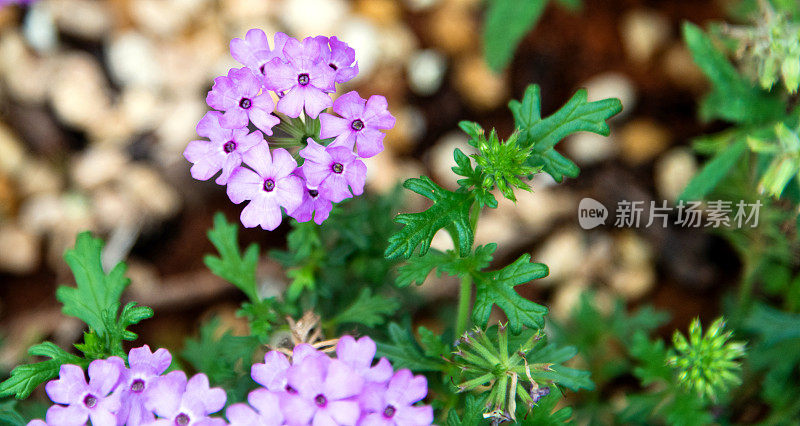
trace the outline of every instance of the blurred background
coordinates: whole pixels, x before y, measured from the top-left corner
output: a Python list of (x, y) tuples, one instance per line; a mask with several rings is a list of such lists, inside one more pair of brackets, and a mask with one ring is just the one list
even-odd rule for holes
[[(588, 88), (590, 99), (621, 98), (625, 110), (611, 121), (611, 137), (579, 133), (558, 146), (581, 167), (581, 176), (558, 186), (544, 173), (533, 181), (534, 192), (518, 194), (517, 206), (500, 197), (500, 208), (485, 213), (478, 227), (477, 243), (498, 242), (497, 264), (505, 264), (523, 252), (550, 266), (551, 276), (524, 290), (525, 295), (550, 307), (555, 318), (565, 318), (585, 291), (593, 291), (601, 305), (622, 297), (631, 307), (650, 303), (673, 314), (665, 330), (684, 327), (694, 315), (715, 316), (720, 293), (735, 283), (739, 266), (731, 248), (711, 233), (696, 229), (660, 228), (621, 229), (607, 226), (584, 232), (577, 224), (577, 204), (583, 196), (599, 200), (611, 209), (621, 200), (673, 200), (697, 170), (697, 159), (688, 145), (692, 137), (720, 129), (718, 124), (698, 124), (695, 104), (707, 85), (679, 36), (683, 20), (700, 24), (725, 18), (725, 2), (686, 0), (585, 0), (578, 11), (550, 3), (535, 29), (524, 38), (506, 71), (493, 73), (483, 59), (480, 34), (486, 5), (480, 0), (43, 0), (0, 8), (0, 368), (5, 372), (22, 360), (29, 345), (47, 338), (66, 348), (82, 334), (82, 324), (61, 314), (53, 292), (58, 284), (72, 283), (62, 256), (80, 231), (91, 230), (106, 240), (108, 265), (128, 258), (131, 284), (126, 297), (156, 309), (156, 316), (135, 328), (150, 345), (175, 348), (212, 313), (234, 328), (247, 326), (233, 315), (243, 295), (206, 270), (201, 257), (213, 250), (205, 235), (217, 210), (236, 220), (240, 210), (217, 184), (192, 180), (182, 153), (207, 107), (204, 100), (214, 77), (237, 65), (228, 53), (228, 42), (253, 27), (294, 36), (337, 35), (356, 49), (361, 75), (340, 90), (385, 95), (398, 122), (386, 139), (386, 151), (371, 160), (367, 191), (387, 194), (403, 179), (426, 173), (444, 186), (454, 186), (452, 148), (468, 146), (465, 135), (456, 128), (459, 120), (472, 120), (507, 137), (514, 128), (507, 101), (519, 98), (530, 83), (541, 85), (544, 115), (555, 111), (580, 87)], [(458, 283), (432, 276), (419, 290), (429, 301), (453, 297)], [(286, 224), (277, 231), (245, 230), (241, 240), (277, 248), (285, 246)], [(262, 274), (278, 286), (286, 280), (279, 264), (265, 256)], [(409, 197), (404, 210), (419, 209), (418, 199)]]

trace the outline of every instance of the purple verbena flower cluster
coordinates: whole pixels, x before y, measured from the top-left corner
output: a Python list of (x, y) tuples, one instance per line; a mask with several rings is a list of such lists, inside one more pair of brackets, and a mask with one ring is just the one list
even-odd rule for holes
[[(333, 204), (363, 193), (367, 168), (361, 158), (373, 157), (383, 150), (384, 130), (392, 129), (395, 122), (384, 97), (375, 95), (366, 100), (353, 90), (332, 101), (337, 83), (346, 83), (359, 73), (354, 49), (336, 38), (320, 36), (300, 41), (277, 32), (272, 49), (263, 30), (253, 29), (243, 39), (233, 38), (230, 47), (231, 55), (245, 67), (230, 69), (226, 76), (217, 77), (206, 99), (208, 105), (215, 110), (207, 113), (197, 125), (197, 135), (209, 139), (190, 142), (184, 152), (185, 158), (192, 163), (191, 174), (197, 180), (207, 180), (219, 173), (215, 183), (226, 186), (229, 198), (236, 204), (250, 201), (240, 214), (244, 227), (260, 227), (272, 231), (281, 224), (283, 211), (300, 222), (313, 221), (319, 225), (329, 216)], [(279, 137), (275, 129), (288, 133), (290, 137)], [(298, 148), (294, 156), (283, 147)], [(322, 112), (331, 107), (335, 114)], [(304, 162), (298, 167), (300, 157)]]
[(163, 374), (171, 363), (171, 355), (163, 348), (152, 353), (147, 345), (129, 352), (128, 367), (120, 357), (92, 361), (88, 368), (89, 378), (87, 382), (82, 368), (76, 365), (61, 365), (59, 378), (46, 384), (46, 392), (55, 404), (47, 410), (46, 421), (34, 420), (27, 426), (81, 426), (90, 421), (93, 426), (139, 425), (180, 426), (202, 426), (359, 425), (406, 426), (429, 425), (434, 421), (432, 407), (418, 404), (427, 394), (427, 382), (423, 376), (414, 376), (407, 368), (395, 372), (390, 362), (383, 357), (373, 365), (377, 345), (368, 337), (357, 339), (344, 335), (336, 346), (336, 359), (307, 344), (296, 345), (290, 359), (281, 352), (273, 351), (266, 353), (264, 362), (252, 365), (251, 378), (261, 386), (248, 394), (247, 403), (231, 404), (225, 412), (228, 421), (211, 415), (222, 410), (226, 403), (226, 392), (220, 388), (211, 388), (207, 377), (202, 373), (189, 378), (181, 370)]

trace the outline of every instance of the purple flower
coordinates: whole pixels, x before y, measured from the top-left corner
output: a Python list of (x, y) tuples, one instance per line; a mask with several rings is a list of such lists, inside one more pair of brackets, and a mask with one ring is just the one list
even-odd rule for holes
[[(344, 83), (352, 79), (357, 75), (359, 71), (357, 61), (354, 65), (355, 59), (355, 50), (346, 43), (339, 40), (335, 36), (330, 38), (323, 36), (318, 36), (316, 39), (321, 47), (321, 56), (320, 60), (323, 64), (327, 64), (335, 73), (334, 80), (337, 83)], [(335, 86), (330, 88), (331, 92), (335, 90)]]
[(326, 91), (331, 91), (334, 83), (334, 72), (327, 64), (320, 61), (321, 47), (318, 41), (312, 38), (305, 38), (302, 43), (294, 39), (289, 39), (286, 43), (283, 50), (286, 60), (275, 58), (265, 65), (265, 86), (282, 96), (278, 102), (277, 109), (291, 117), (299, 117), (303, 110), (312, 118), (316, 118), (321, 111), (331, 106), (332, 102)]
[(152, 422), (155, 418), (152, 412), (145, 407), (145, 394), (160, 376), (171, 364), (172, 358), (168, 350), (161, 348), (152, 353), (148, 345), (130, 350), (128, 357), (129, 368), (123, 371), (119, 385), (121, 392), (122, 405), (117, 417), (125, 424), (129, 426), (135, 426)]
[(231, 426), (278, 426), (284, 424), (284, 419), (280, 410), (279, 399), (278, 395), (265, 389), (258, 389), (249, 393), (248, 398), (249, 406), (245, 404), (235, 404), (228, 407), (226, 414)]
[(53, 402), (64, 405), (54, 405), (49, 408), (46, 415), (47, 424), (68, 426), (75, 425), (84, 425), (89, 418), (94, 426), (115, 426), (117, 422), (115, 414), (120, 407), (120, 393), (111, 393), (117, 385), (125, 363), (120, 357), (112, 357), (106, 360), (98, 360), (92, 361), (88, 368), (89, 376), (89, 383), (86, 382), (83, 369), (77, 365), (65, 364), (60, 367), (59, 379), (48, 382), (45, 388), (48, 395)]
[[(26, 426), (48, 426), (46, 422), (40, 419), (35, 419), (28, 422)], [(0, 6), (2, 3), (3, 2), (0, 2)]]
[(412, 426), (430, 425), (433, 420), (433, 411), (431, 406), (414, 406), (413, 404), (424, 398), (427, 393), (427, 383), (424, 376), (413, 376), (410, 370), (404, 369), (397, 372), (391, 379), (387, 385), (370, 385), (364, 389), (361, 400), (364, 411), (369, 413), (360, 420), (359, 425), (379, 426), (389, 426), (393, 425)]
[(254, 363), (251, 368), (251, 377), (258, 383), (271, 391), (281, 391), (285, 390), (287, 381), (286, 376), (286, 372), (290, 366), (289, 360), (283, 353), (276, 351), (270, 351), (265, 356), (265, 363)]
[(345, 363), (368, 382), (379, 383), (385, 383), (392, 377), (393, 369), (390, 362), (385, 358), (381, 358), (373, 368), (372, 364), (376, 351), (376, 345), (374, 341), (366, 335), (356, 341), (353, 337), (347, 335), (341, 337), (336, 347), (337, 358)]
[(299, 222), (308, 222), (313, 218), (315, 223), (319, 225), (323, 223), (328, 218), (333, 206), (331, 200), (325, 197), (324, 193), (320, 193), (319, 188), (315, 187), (309, 187), (302, 173), (302, 168), (299, 168), (294, 172), (306, 182), (306, 186), (300, 206), (289, 214)]
[(168, 426), (200, 425), (205, 426), (221, 426), (226, 424), (224, 420), (217, 418), (210, 418), (209, 415), (222, 409), (226, 401), (226, 395), (224, 390), (220, 388), (210, 388), (208, 378), (203, 374), (197, 374), (187, 381), (186, 375), (181, 371), (175, 371), (164, 376), (154, 384), (146, 396), (146, 406), (157, 414), (161, 418), (152, 423), (153, 425)]
[(226, 111), (219, 121), (222, 127), (232, 129), (245, 128), (248, 124), (248, 119), (259, 129), (268, 135), (272, 134), (272, 127), (281, 121), (271, 113), (275, 110), (272, 99), (268, 92), (261, 93), (261, 85), (258, 79), (248, 67), (230, 69), (227, 76), (217, 77), (213, 86), (206, 99), (208, 105), (217, 110)]
[(317, 188), (324, 197), (334, 202), (339, 202), (351, 196), (349, 186), (354, 195), (362, 195), (366, 177), (366, 165), (356, 157), (352, 150), (342, 146), (333, 146), (323, 147), (309, 137), (307, 146), (299, 152), (300, 156), (306, 159), (302, 167), (308, 185)]
[(192, 177), (199, 180), (207, 180), (221, 170), (223, 171), (216, 180), (216, 184), (225, 185), (234, 169), (242, 163), (242, 154), (254, 146), (264, 142), (262, 134), (257, 131), (248, 134), (248, 130), (244, 128), (238, 129), (227, 129), (222, 127), (219, 122), (223, 114), (216, 111), (209, 111), (201, 120), (197, 127), (198, 133), (210, 139), (210, 141), (200, 140), (190, 141), (183, 154), (186, 159), (193, 164), (190, 170)]
[(238, 61), (252, 70), (254, 74), (264, 77), (264, 70), (265, 64), (274, 58), (282, 58), (284, 45), (289, 38), (289, 36), (281, 32), (275, 34), (274, 43), (275, 41), (274, 49), (270, 49), (268, 40), (266, 35), (261, 29), (251, 29), (246, 34), (244, 39), (236, 38), (232, 39), (230, 43), (230, 51), (232, 56)]
[(309, 356), (294, 364), (287, 372), (287, 382), (291, 391), (284, 392), (281, 396), (281, 408), (287, 423), (291, 425), (305, 425), (311, 423), (315, 425), (355, 425), (361, 413), (358, 403), (353, 397), (359, 395), (363, 386), (363, 380), (351, 368), (341, 361), (331, 359), (325, 356)]
[(324, 113), (320, 115), (320, 122), (321, 126), (320, 137), (324, 139), (333, 137), (337, 139), (330, 145), (348, 147), (352, 150), (355, 144), (359, 156), (365, 158), (371, 157), (383, 151), (383, 141), (385, 134), (380, 129), (390, 129), (394, 127), (395, 119), (387, 110), (388, 104), (384, 96), (374, 95), (366, 101), (359, 96), (357, 92), (351, 91), (338, 98), (333, 104), (333, 110), (342, 117)]
[(292, 174), (297, 165), (293, 157), (284, 149), (280, 148), (273, 151), (272, 156), (266, 144), (260, 144), (252, 148), (243, 154), (243, 161), (253, 170), (243, 167), (236, 168), (228, 180), (227, 193), (232, 202), (238, 204), (246, 200), (251, 200), (243, 210), (240, 217), (243, 225), (248, 228), (259, 226), (266, 230), (272, 230), (278, 227), (282, 220), (281, 207), (285, 208), (287, 212), (293, 211), (301, 204), (303, 193), (303, 184), (300, 178)]

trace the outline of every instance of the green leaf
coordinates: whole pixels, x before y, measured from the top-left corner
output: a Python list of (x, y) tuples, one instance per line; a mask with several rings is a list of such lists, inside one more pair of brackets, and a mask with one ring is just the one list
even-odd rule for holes
[(562, 396), (561, 391), (555, 386), (551, 386), (549, 394), (543, 398), (530, 410), (522, 404), (518, 404), (517, 409), (517, 414), (518, 424), (527, 426), (552, 425), (561, 425), (569, 422), (572, 416), (572, 407), (556, 408)]
[(483, 397), (475, 395), (467, 395), (465, 399), (465, 406), (462, 417), (459, 417), (455, 409), (452, 409), (448, 412), (446, 424), (448, 426), (478, 426), (488, 424), (488, 422), (483, 417), (485, 401), (485, 396)]
[(260, 301), (257, 291), (256, 270), (259, 254), (259, 248), (257, 244), (252, 244), (245, 250), (244, 255), (240, 252), (236, 225), (228, 222), (222, 212), (217, 212), (214, 217), (214, 227), (208, 231), (208, 237), (218, 252), (220, 256), (206, 255), (204, 261), (207, 267), (216, 275), (224, 279), (239, 288), (254, 304)]
[(483, 36), (484, 54), (488, 64), (494, 71), (500, 71), (508, 65), (519, 43), (525, 35), (535, 26), (547, 4), (547, 0), (490, 0), (487, 11)]
[(470, 209), (474, 200), (473, 196), (469, 193), (448, 191), (436, 184), (428, 177), (424, 176), (420, 178), (413, 178), (405, 181), (404, 187), (432, 200), (433, 204), (425, 211), (418, 213), (397, 215), (395, 221), (405, 225), (402, 229), (389, 238), (389, 244), (385, 252), (385, 256), (390, 259), (401, 257), (409, 258), (419, 246), (419, 255), (424, 256), (428, 251), (434, 235), (441, 229), (446, 229), (454, 240), (455, 245), (461, 255), (466, 255), (471, 249), (474, 237), (470, 224)]
[(515, 333), (519, 333), (524, 326), (537, 329), (543, 326), (547, 308), (521, 297), (514, 289), (515, 286), (527, 283), (532, 280), (544, 277), (549, 273), (546, 265), (538, 263), (530, 263), (530, 255), (526, 254), (501, 270), (475, 274), (476, 296), (472, 315), (473, 321), (477, 324), (485, 326), (488, 322), (492, 307), (495, 304), (503, 310), (508, 318), (510, 329)]
[(747, 140), (741, 139), (727, 147), (718, 153), (709, 161), (705, 164), (703, 168), (689, 183), (679, 197), (679, 200), (692, 201), (696, 201), (700, 200), (715, 188), (720, 182), (730, 171), (745, 151), (747, 147)]
[(335, 324), (352, 323), (359, 323), (369, 327), (374, 327), (386, 323), (386, 317), (393, 315), (400, 308), (400, 303), (395, 299), (379, 295), (373, 295), (369, 288), (363, 288), (354, 302), (331, 321)]
[(423, 326), (418, 327), (418, 333), (420, 338), (420, 342), (426, 355), (433, 358), (437, 358), (448, 355), (451, 350), (451, 346), (443, 341), (443, 337), (437, 334)]
[(17, 411), (15, 407), (17, 401), (11, 400), (0, 402), (0, 424), (10, 426), (24, 426), (28, 423), (21, 414)]
[(44, 356), (52, 359), (35, 363), (20, 365), (13, 369), (9, 378), (0, 384), (0, 397), (13, 395), (18, 399), (26, 399), (34, 389), (41, 384), (58, 376), (61, 364), (75, 364), (85, 368), (88, 362), (84, 359), (67, 352), (50, 342), (44, 342), (29, 348), (28, 353), (32, 356)]
[(456, 276), (463, 277), (472, 273), (478, 272), (488, 267), (490, 263), (493, 259), (493, 255), (497, 248), (497, 243), (492, 243), (476, 247), (474, 251), (469, 256), (463, 257), (451, 256), (450, 260), (445, 262), (441, 262), (438, 268), (440, 271), (452, 276)]
[(757, 87), (753, 82), (739, 74), (735, 68), (727, 59), (724, 54), (715, 47), (711, 39), (698, 27), (692, 23), (686, 22), (683, 26), (683, 36), (695, 61), (702, 71), (709, 79), (713, 86), (713, 90), (703, 101), (700, 108), (700, 116), (705, 120), (720, 118), (728, 121), (740, 123), (760, 123), (780, 117), (784, 112), (784, 106), (780, 97), (768, 93)]
[(391, 343), (378, 343), (378, 355), (387, 357), (393, 364), (395, 369), (408, 368), (415, 372), (438, 371), (443, 371), (444, 367), (443, 360), (426, 355), (423, 348), (418, 344), (410, 329), (402, 327), (396, 323), (391, 323), (388, 328), (388, 332)]
[(424, 256), (414, 256), (408, 259), (406, 263), (398, 267), (397, 272), (397, 277), (395, 282), (398, 287), (406, 287), (412, 284), (421, 285), (430, 273), (439, 266), (450, 261), (451, 256), (438, 250), (433, 249)]
[(579, 89), (564, 106), (545, 119), (541, 119), (541, 100), (539, 85), (530, 85), (526, 90), (522, 101), (512, 100), (509, 105), (515, 120), (516, 127), (520, 132), (520, 142), (533, 147), (533, 152), (528, 159), (529, 166), (540, 167), (560, 183), (564, 176), (573, 177), (577, 176), (578, 170), (574, 163), (554, 151), (555, 145), (569, 135), (581, 131), (587, 131), (606, 136), (610, 135), (610, 129), (606, 121), (623, 110), (621, 102), (614, 98), (588, 102), (586, 89)]
[(88, 324), (90, 328), (101, 336), (110, 336), (114, 331), (113, 326), (114, 322), (108, 323), (104, 311), (110, 311), (115, 317), (119, 306), (119, 301), (123, 291), (130, 282), (125, 276), (126, 265), (120, 261), (107, 275), (103, 270), (101, 260), (102, 240), (92, 237), (88, 231), (78, 235), (74, 248), (67, 251), (65, 255), (65, 259), (75, 278), (78, 287), (59, 286), (56, 293), (56, 297), (63, 305), (62, 310), (64, 314), (76, 317)]

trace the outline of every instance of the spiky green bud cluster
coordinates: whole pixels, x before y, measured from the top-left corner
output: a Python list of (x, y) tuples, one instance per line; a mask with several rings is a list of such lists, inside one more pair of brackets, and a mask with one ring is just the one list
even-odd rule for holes
[(504, 324), (500, 324), (497, 329), (496, 343), (492, 341), (485, 331), (477, 328), (471, 332), (467, 332), (456, 341), (455, 364), (460, 367), (463, 380), (458, 386), (458, 392), (475, 390), (489, 393), (486, 403), (485, 417), (497, 422), (514, 419), (518, 400), (531, 408), (543, 397), (550, 393), (548, 386), (540, 386), (546, 381), (536, 379), (537, 373), (550, 371), (553, 364), (530, 362), (525, 355), (538, 345), (544, 336), (540, 331), (534, 333), (512, 352), (509, 351), (508, 332)]
[(493, 208), (497, 207), (497, 202), (491, 193), (496, 187), (504, 197), (515, 202), (514, 188), (530, 191), (532, 189), (525, 181), (541, 170), (541, 167), (533, 167), (528, 164), (528, 158), (531, 153), (532, 147), (522, 143), (520, 139), (520, 134), (517, 130), (505, 141), (500, 140), (496, 132), (493, 128), (487, 137), (485, 131), (475, 124), (468, 132), (471, 136), (469, 143), (477, 149), (478, 153), (470, 155), (475, 161), (474, 169), (469, 158), (461, 150), (456, 149), (454, 155), (457, 166), (452, 169), (456, 174), (466, 177), (457, 181), (462, 187), (471, 188), (476, 192), (476, 199), (482, 204)]
[(734, 341), (728, 341), (733, 333), (725, 330), (725, 323), (723, 318), (717, 318), (703, 335), (701, 323), (697, 318), (692, 321), (689, 328), (688, 339), (677, 330), (673, 336), (674, 352), (668, 359), (668, 363), (674, 367), (677, 372), (679, 381), (682, 386), (695, 392), (700, 396), (714, 400), (730, 388), (741, 383), (740, 373), (741, 365), (739, 359), (745, 355), (745, 343)]
[(775, 138), (771, 140), (766, 140), (748, 136), (748, 145), (753, 152), (773, 155), (772, 161), (762, 176), (759, 185), (759, 192), (779, 198), (786, 186), (800, 171), (800, 128), (792, 130), (782, 123), (780, 123), (774, 128)]
[(800, 84), (800, 23), (793, 21), (787, 12), (775, 10), (769, 1), (760, 1), (760, 7), (761, 11), (756, 24), (752, 26), (730, 26), (725, 28), (727, 34), (740, 43), (738, 53), (742, 60), (746, 71), (754, 77), (764, 89), (770, 90), (781, 79), (787, 91), (792, 94), (796, 93)]

